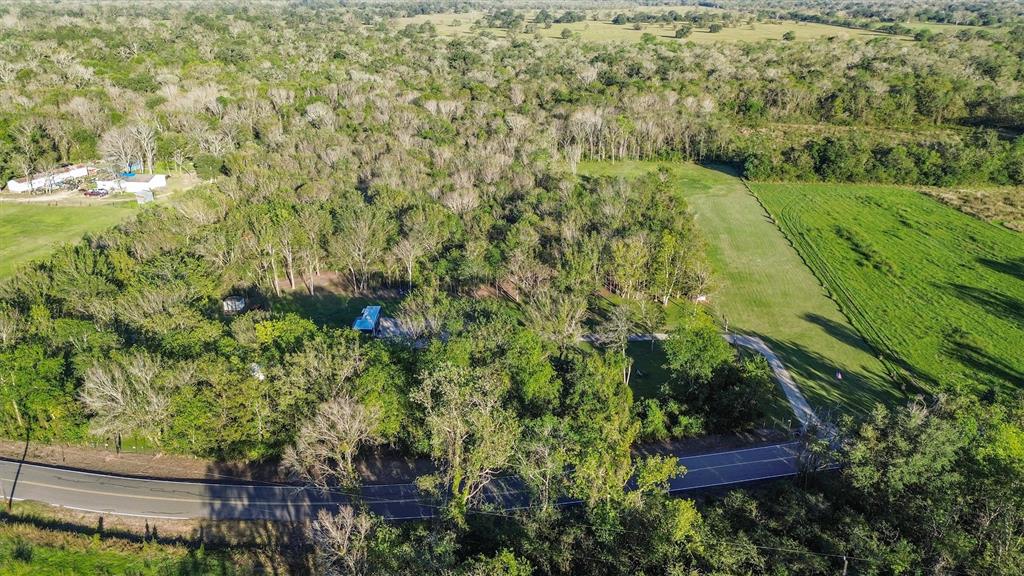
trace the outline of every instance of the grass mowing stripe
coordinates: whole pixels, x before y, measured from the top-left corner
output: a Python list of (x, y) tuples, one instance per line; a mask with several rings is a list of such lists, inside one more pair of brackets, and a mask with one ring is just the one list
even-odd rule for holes
[(795, 184), (751, 183), (751, 187), (821, 281), (827, 286), (857, 329), (877, 347), (892, 355), (890, 360), (930, 388), (940, 387), (979, 392), (1012, 394), (1024, 387), (1024, 361), (1019, 350), (1024, 338), (1024, 236), (974, 219), (907, 188), (877, 185)]
[[(808, 200), (808, 196), (795, 196), (781, 206), (777, 220), (785, 230), (791, 230), (798, 240), (793, 243), (794, 249), (801, 248), (801, 256), (818, 277), (822, 284), (839, 306), (841, 310), (862, 333), (868, 335), (871, 340), (882, 345), (883, 349), (890, 352), (893, 348), (881, 332), (870, 321), (846, 287), (832, 269), (817, 247), (797, 225), (798, 217), (793, 216)], [(890, 369), (890, 376), (898, 373)]]
[[(813, 242), (801, 242), (804, 249), (801, 255), (808, 267), (818, 271), (819, 279), (831, 298), (836, 301), (841, 311), (862, 334), (867, 334), (876, 347), (881, 343), (883, 353), (879, 354), (879, 360), (885, 365), (890, 376), (895, 380), (903, 382), (902, 371), (893, 360), (892, 346), (881, 332), (858, 305), (848, 289), (841, 282)], [(795, 197), (780, 209), (779, 218), (787, 229), (794, 230), (798, 228), (791, 223), (794, 205), (801, 205), (807, 202), (807, 197)], [(753, 191), (748, 186), (748, 190), (756, 197)]]

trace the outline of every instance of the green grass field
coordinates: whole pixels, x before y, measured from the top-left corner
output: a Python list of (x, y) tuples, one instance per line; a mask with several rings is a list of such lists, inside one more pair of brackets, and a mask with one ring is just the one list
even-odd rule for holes
[(661, 396), (660, 390), (663, 384), (667, 382), (669, 377), (669, 372), (666, 367), (667, 359), (662, 342), (628, 342), (627, 347), (627, 355), (633, 360), (632, 371), (630, 377), (630, 386), (634, 393), (634, 400), (649, 398), (657, 398)]
[(0, 279), (7, 277), (20, 265), (45, 256), (60, 244), (77, 241), (86, 233), (101, 231), (111, 227), (136, 213), (137, 205), (133, 200), (92, 206), (54, 206), (39, 204), (0, 202)]
[[(759, 336), (783, 359), (810, 402), (820, 411), (865, 412), (877, 402), (892, 404), (900, 402), (903, 397), (887, 377), (883, 365), (826, 295), (821, 286), (739, 178), (725, 169), (718, 170), (689, 164), (667, 163), (706, 240), (708, 255), (716, 275), (717, 287), (711, 295), (711, 303), (720, 319), (731, 330)], [(635, 177), (659, 167), (657, 162), (584, 162), (579, 169), (584, 174)], [(679, 308), (669, 306), (668, 322), (673, 325), (673, 312)], [(843, 373), (842, 381), (836, 378), (837, 370)]]
[[(101, 536), (99, 531), (83, 530), (59, 522), (50, 527), (46, 519), (20, 514), (10, 518), (4, 514), (0, 519), (0, 574), (7, 576), (61, 576), (109, 574), (154, 575), (226, 575), (248, 573), (238, 568), (226, 553), (190, 550), (181, 546), (151, 542), (145, 543), (116, 536)], [(19, 508), (25, 508), (30, 503), (18, 503)]]
[[(741, 41), (753, 42), (771, 39), (780, 40), (787, 31), (794, 31), (797, 41), (828, 37), (836, 37), (842, 39), (857, 37), (868, 38), (881, 36), (875, 32), (814, 23), (787, 22), (746, 24), (724, 29), (716, 34), (705, 29), (695, 28), (689, 37), (680, 40), (674, 37), (675, 26), (667, 24), (649, 24), (636, 31), (631, 24), (614, 25), (610, 21), (619, 10), (601, 10), (599, 14), (600, 19), (566, 24), (554, 24), (549, 28), (538, 27), (537, 32), (545, 39), (563, 41), (560, 37), (563, 28), (579, 34), (582, 40), (596, 42), (638, 42), (646, 32), (661, 38), (680, 42), (709, 43), (720, 41), (732, 42)], [(399, 29), (410, 24), (433, 23), (439, 35), (451, 37), (476, 34), (485, 29), (501, 38), (507, 34), (504, 29), (488, 28), (475, 29), (473, 25), (485, 15), (481, 12), (421, 15), (393, 20), (391, 25)], [(528, 12), (528, 22), (532, 21), (533, 12)], [(652, 12), (656, 10), (644, 8), (643, 12)], [(620, 10), (627, 13), (631, 10)]]
[[(101, 517), (82, 515), (74, 511), (30, 501), (15, 502), (12, 513), (0, 509), (0, 576), (89, 576), (100, 575), (171, 576), (224, 576), (290, 573), (289, 566), (297, 569), (307, 563), (303, 550), (293, 548), (291, 557), (285, 557), (280, 543), (293, 527), (257, 522), (171, 522), (112, 516)], [(196, 540), (200, 533), (204, 535), (205, 545)]]
[(861, 333), (877, 346), (891, 353), (895, 362), (928, 388), (936, 385), (980, 392), (992, 389), (1004, 392), (1020, 390), (1024, 383), (1024, 236), (966, 215), (911, 190), (885, 185), (785, 184), (755, 184), (753, 188), (813, 270), (830, 290)]

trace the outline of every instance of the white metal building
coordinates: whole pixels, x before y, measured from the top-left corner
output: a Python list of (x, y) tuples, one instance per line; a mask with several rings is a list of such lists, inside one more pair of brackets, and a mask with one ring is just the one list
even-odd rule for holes
[(60, 184), (68, 180), (87, 177), (89, 174), (89, 166), (82, 164), (77, 164), (30, 176), (7, 181), (7, 188), (9, 192), (20, 193), (48, 189)]
[(162, 174), (139, 174), (128, 177), (109, 180), (97, 180), (96, 185), (98, 189), (107, 190), (113, 192), (125, 192), (138, 193), (164, 187), (166, 186), (166, 175)]

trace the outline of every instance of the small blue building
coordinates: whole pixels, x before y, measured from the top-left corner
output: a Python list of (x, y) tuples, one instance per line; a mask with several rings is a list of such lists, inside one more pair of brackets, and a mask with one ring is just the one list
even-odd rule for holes
[(381, 306), (367, 306), (362, 311), (361, 315), (353, 321), (352, 328), (364, 333), (375, 334), (379, 325)]

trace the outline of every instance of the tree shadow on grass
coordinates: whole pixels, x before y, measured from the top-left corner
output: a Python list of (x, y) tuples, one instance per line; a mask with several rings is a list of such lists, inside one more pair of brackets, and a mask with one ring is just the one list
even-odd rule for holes
[(804, 313), (801, 318), (822, 328), (827, 334), (848, 346), (877, 357), (879, 352), (869, 345), (852, 327), (829, 318), (813, 313)]
[(740, 166), (731, 164), (715, 162), (700, 163), (702, 167), (722, 173), (732, 177), (738, 178), (742, 177), (742, 169)]
[(977, 261), (984, 266), (990, 269), (1010, 276), (1018, 280), (1024, 281), (1024, 258), (1009, 259), (1003, 261), (986, 258), (978, 258)]
[[(185, 555), (168, 567), (164, 573), (184, 576), (235, 573), (228, 565), (227, 555), (245, 548), (246, 542), (237, 541), (230, 545), (223, 541), (206, 540), (200, 536), (187, 537), (178, 535), (170, 536), (162, 536), (157, 520), (147, 521), (145, 532), (119, 528), (109, 528), (104, 526), (104, 515), (99, 515), (95, 524), (50, 517), (34, 513), (20, 513), (10, 514), (0, 510), (0, 524), (29, 526), (48, 532), (75, 534), (88, 537), (134, 545), (152, 544), (178, 547), (185, 550)], [(121, 552), (128, 555), (133, 553), (129, 550)], [(61, 548), (70, 548), (65, 544), (61, 544)], [(95, 568), (102, 569), (102, 565)]]
[(991, 385), (1005, 392), (1012, 392), (1024, 388), (1024, 373), (1004, 360), (995, 356), (978, 346), (969, 342), (959, 340), (948, 342), (944, 347), (944, 353), (958, 362), (968, 370), (976, 375), (980, 375), (983, 384)]
[(309, 537), (308, 522), (298, 521), (247, 520), (203, 520), (195, 538), (207, 546), (230, 548), (248, 564), (263, 574), (311, 574), (315, 573), (313, 548)]
[(946, 289), (961, 300), (975, 305), (994, 315), (1014, 323), (1020, 328), (1024, 328), (1024, 301), (1006, 294), (983, 288), (956, 283), (946, 285)]
[[(778, 339), (754, 332), (747, 333), (762, 339), (780, 359), (790, 373), (794, 376), (804, 395), (817, 411), (838, 411), (857, 416), (869, 413), (877, 403), (893, 406), (905, 403), (917, 390), (901, 391), (888, 375), (875, 371), (854, 371), (848, 366), (837, 365), (834, 361), (791, 341)], [(842, 372), (842, 379), (837, 378), (837, 372)], [(813, 387), (805, 384), (814, 383)]]
[(922, 373), (906, 361), (893, 353), (882, 350), (871, 344), (849, 325), (843, 324), (817, 314), (808, 313), (801, 316), (801, 318), (820, 327), (830, 336), (841, 342), (848, 347), (853, 348), (872, 356), (887, 364), (890, 371), (897, 371), (899, 375), (894, 377), (891, 373), (880, 377), (889, 382), (898, 379), (894, 386), (909, 391), (916, 390), (920, 393), (924, 391), (921, 387), (934, 387), (937, 383), (933, 378)]
[(351, 296), (333, 293), (319, 293), (312, 295), (302, 292), (287, 292), (278, 297), (269, 298), (274, 312), (291, 312), (308, 319), (320, 326), (339, 328), (350, 327), (365, 306), (383, 305), (385, 315), (393, 314), (398, 302), (395, 298), (388, 296), (381, 297), (367, 296)]

